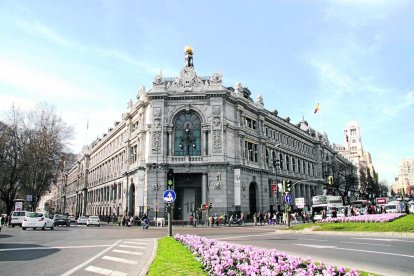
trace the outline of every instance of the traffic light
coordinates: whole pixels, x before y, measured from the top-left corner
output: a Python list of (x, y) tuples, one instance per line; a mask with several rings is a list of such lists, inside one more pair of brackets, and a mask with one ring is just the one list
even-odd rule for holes
[(282, 180), (282, 192), (286, 192), (286, 180)]
[(167, 186), (170, 190), (173, 187), (174, 183), (174, 173), (173, 169), (168, 169), (167, 174)]
[(210, 201), (208, 209), (210, 209), (208, 210), (212, 209), (213, 206), (211, 202)]
[(216, 179), (218, 183), (218, 181), (221, 181), (222, 175), (221, 177), (221, 173), (217, 173)]
[(331, 185), (333, 184), (333, 176), (328, 176), (328, 184)]
[(291, 180), (287, 180), (286, 183), (286, 192), (288, 192), (289, 193), (291, 189), (292, 185), (292, 184)]

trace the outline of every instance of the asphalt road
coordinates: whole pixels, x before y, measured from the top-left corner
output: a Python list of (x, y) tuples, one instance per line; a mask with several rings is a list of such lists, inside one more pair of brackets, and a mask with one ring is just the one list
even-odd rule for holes
[[(167, 228), (156, 228), (152, 227), (148, 230), (144, 230), (138, 227), (121, 227), (104, 225), (100, 227), (88, 228), (84, 226), (58, 227), (54, 231), (30, 230), (22, 231), (19, 227), (11, 228), (4, 228), (0, 235), (0, 275), (98, 275), (96, 269), (101, 268), (108, 269), (100, 272), (110, 273), (110, 270), (130, 275), (149, 258), (150, 252), (146, 249), (151, 247), (155, 238), (167, 236)], [(201, 228), (183, 227), (173, 227), (173, 233), (194, 234), (235, 243), (275, 249), (292, 255), (304, 257), (311, 257), (315, 260), (330, 264), (354, 268), (383, 275), (414, 275), (414, 238), (396, 236), (350, 235), (302, 234), (277, 231), (275, 227), (262, 226), (254, 227), (235, 227)], [(133, 261), (121, 263), (106, 259), (109, 256)]]
[(153, 247), (154, 237), (161, 235), (160, 231), (146, 231), (140, 228), (118, 227), (95, 227), (77, 226), (65, 227), (55, 227), (55, 231), (47, 230), (29, 230), (23, 231), (20, 227), (10, 228), (3, 228), (0, 234), (0, 275), (61, 275), (65, 276), (74, 275), (98, 275), (97, 272), (104, 273), (117, 272), (111, 275), (136, 275), (140, 267), (144, 266), (153, 250), (145, 250)]

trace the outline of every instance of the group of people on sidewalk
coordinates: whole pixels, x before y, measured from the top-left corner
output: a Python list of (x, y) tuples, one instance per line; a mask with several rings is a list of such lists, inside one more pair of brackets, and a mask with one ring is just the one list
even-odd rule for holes
[[(268, 225), (287, 224), (287, 214), (288, 213), (279, 211), (271, 212), (265, 211), (263, 212), (259, 211), (253, 215), (253, 219), (254, 225)], [(298, 218), (300, 218), (303, 223), (308, 223), (310, 218), (310, 216), (308, 212), (297, 211), (289, 214), (290, 216), (290, 221), (293, 223), (298, 223)]]

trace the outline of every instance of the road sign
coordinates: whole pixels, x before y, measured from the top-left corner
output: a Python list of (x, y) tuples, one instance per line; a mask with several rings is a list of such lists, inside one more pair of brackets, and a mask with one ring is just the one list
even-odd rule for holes
[(176, 198), (176, 194), (175, 193), (173, 190), (166, 190), (163, 195), (163, 198), (166, 203), (170, 203), (174, 202)]
[(288, 205), (289, 204), (292, 202), (292, 198), (290, 194), (286, 194), (285, 197), (285, 201)]
[(376, 198), (376, 204), (386, 204), (387, 202), (387, 198), (383, 197), (384, 198)]

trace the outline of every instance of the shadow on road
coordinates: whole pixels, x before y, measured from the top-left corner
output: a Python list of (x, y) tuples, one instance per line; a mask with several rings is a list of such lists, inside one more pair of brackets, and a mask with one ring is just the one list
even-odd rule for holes
[(7, 246), (0, 244), (0, 263), (4, 261), (28, 261), (37, 259), (45, 257), (52, 254), (57, 253), (61, 249), (50, 248), (39, 245), (15, 244), (7, 244)]
[(0, 239), (5, 238), (9, 238), (14, 236), (11, 235), (6, 235), (0, 234)]

